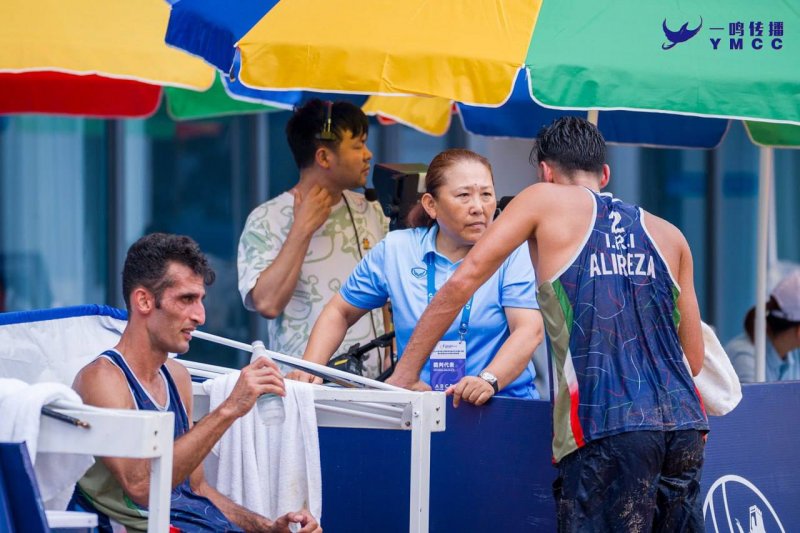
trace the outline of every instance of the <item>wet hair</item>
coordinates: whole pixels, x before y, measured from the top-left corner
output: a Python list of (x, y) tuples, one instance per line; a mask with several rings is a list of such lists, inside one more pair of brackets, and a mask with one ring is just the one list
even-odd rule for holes
[[(448, 149), (435, 156), (429, 165), (425, 178), (425, 192), (431, 194), (434, 198), (438, 197), (438, 190), (446, 184), (446, 174), (449, 168), (460, 162), (474, 162), (482, 164), (488, 169), (490, 176), (494, 179), (490, 162), (483, 156), (467, 149)], [(411, 228), (422, 227), (431, 227), (435, 222), (424, 209), (419, 201), (411, 210), (406, 217), (406, 225)]]
[[(777, 335), (787, 330), (800, 326), (800, 322), (787, 320), (783, 318), (774, 315), (771, 311), (778, 311), (782, 309), (774, 297), (770, 298), (766, 305), (766, 318), (767, 330), (773, 335)], [(755, 306), (749, 310), (744, 319), (743, 326), (752, 343), (755, 337), (755, 319), (756, 309)]]
[[(337, 151), (342, 140), (344, 132), (349, 131), (353, 137), (359, 137), (368, 133), (368, 118), (360, 108), (348, 101), (326, 102), (319, 99), (312, 99), (302, 106), (295, 108), (294, 113), (286, 125), (286, 132), (287, 140), (298, 169), (302, 170), (312, 165), (318, 148), (324, 146)], [(320, 138), (328, 118), (328, 105), (331, 106), (330, 114), (331, 118), (331, 132), (334, 138), (330, 140)]]
[(135, 288), (144, 287), (155, 295), (156, 307), (160, 307), (161, 297), (164, 291), (175, 283), (167, 274), (171, 261), (186, 266), (197, 275), (202, 276), (205, 285), (212, 285), (216, 276), (206, 257), (201, 251), (198, 244), (188, 236), (160, 233), (151, 233), (137, 240), (128, 250), (122, 273), (122, 289), (127, 309), (131, 309), (130, 295)]
[(571, 178), (575, 171), (584, 171), (594, 173), (599, 173), (603, 171), (603, 166), (606, 162), (606, 146), (604, 138), (595, 125), (582, 118), (574, 117), (563, 117), (544, 127), (538, 133), (529, 157), (530, 163), (536, 167), (541, 160), (557, 167), (567, 176)]

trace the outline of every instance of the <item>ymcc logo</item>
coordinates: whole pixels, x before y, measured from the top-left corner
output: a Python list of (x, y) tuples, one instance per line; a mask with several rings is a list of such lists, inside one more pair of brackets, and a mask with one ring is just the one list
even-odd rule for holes
[(775, 510), (764, 494), (753, 484), (745, 478), (735, 475), (726, 475), (717, 479), (712, 485), (704, 501), (703, 510), (706, 531), (711, 531), (715, 533), (725, 532), (744, 533), (759, 533), (786, 532)]
[[(708, 43), (713, 50), (741, 50), (748, 48), (755, 50), (782, 50), (784, 43), (784, 25), (782, 21), (736, 21), (728, 21), (726, 24), (709, 26), (705, 32), (708, 37)], [(703, 26), (703, 18), (699, 16), (699, 24), (692, 21), (669, 21), (665, 17), (662, 22), (662, 30), (667, 41), (661, 44), (662, 50), (669, 50), (680, 44), (688, 41), (700, 33)]]
[(665, 35), (669, 42), (669, 44), (666, 43), (662, 44), (662, 49), (667, 50), (679, 44), (687, 41), (696, 35), (702, 27), (702, 18), (701, 16), (699, 25), (693, 29), (688, 29), (689, 21), (683, 24), (678, 31), (671, 31), (667, 24), (667, 19), (665, 18), (662, 24), (662, 28)]

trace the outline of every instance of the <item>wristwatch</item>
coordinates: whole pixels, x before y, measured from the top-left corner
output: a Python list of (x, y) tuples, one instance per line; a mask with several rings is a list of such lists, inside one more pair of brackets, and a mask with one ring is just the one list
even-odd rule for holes
[(483, 370), (479, 375), (480, 378), (484, 380), (491, 385), (494, 391), (494, 394), (497, 394), (499, 390), (498, 382), (496, 376), (490, 372)]

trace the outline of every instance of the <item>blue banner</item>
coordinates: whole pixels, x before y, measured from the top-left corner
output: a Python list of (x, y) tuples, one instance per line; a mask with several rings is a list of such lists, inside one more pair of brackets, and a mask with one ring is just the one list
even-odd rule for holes
[[(446, 432), (432, 435), (430, 506), (430, 531), (556, 531), (551, 485), (557, 473), (551, 462), (552, 419), (549, 402), (496, 398), (480, 409), (464, 403), (456, 410), (448, 403)], [(702, 483), (707, 532), (790, 531), (800, 522), (800, 459), (795, 446), (800, 440), (800, 426), (792, 417), (800, 411), (800, 382), (744, 385), (742, 402), (730, 415), (711, 418)], [(320, 428), (320, 444), (323, 473), (323, 524), (327, 531), (363, 531), (408, 532), (410, 437), (409, 432)]]

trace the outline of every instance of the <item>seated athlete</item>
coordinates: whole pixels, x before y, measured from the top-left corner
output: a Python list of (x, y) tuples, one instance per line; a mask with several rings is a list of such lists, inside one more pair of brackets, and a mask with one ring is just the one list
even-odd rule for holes
[[(213, 282), (215, 275), (196, 243), (188, 237), (155, 233), (141, 238), (129, 248), (123, 271), (123, 291), (129, 315), (128, 323), (117, 345), (102, 354), (77, 374), (73, 386), (85, 403), (105, 408), (171, 411), (175, 416), (170, 523), (182, 531), (255, 531), (290, 532), (289, 524), (299, 524), (303, 533), (322, 532), (316, 521), (306, 510), (286, 514), (272, 521), (238, 505), (209, 485), (204, 477), (203, 460), (234, 421), (248, 412), (261, 394), (285, 394), (283, 379), (275, 364), (266, 358), (259, 358), (243, 369), (231, 394), (225, 401), (196, 424), (192, 424), (192, 391), (190, 375), (180, 363), (168, 358), (168, 353), (183, 353), (188, 351), (193, 329), (205, 322), (205, 286)], [(130, 531), (146, 531), (150, 476), (149, 459), (101, 457), (78, 483), (75, 499), (79, 507), (97, 510), (125, 526)]]

